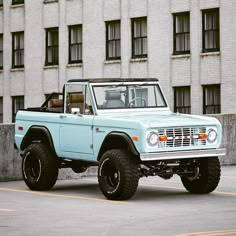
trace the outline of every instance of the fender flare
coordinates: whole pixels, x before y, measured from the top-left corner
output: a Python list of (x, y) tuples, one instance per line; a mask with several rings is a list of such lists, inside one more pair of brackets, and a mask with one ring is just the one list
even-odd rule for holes
[(39, 136), (39, 139), (34, 139), (32, 138), (34, 134), (40, 134), (49, 145), (51, 149), (54, 153), (56, 153), (55, 150), (53, 140), (49, 130), (46, 127), (42, 126), (31, 126), (28, 130), (23, 139), (21, 144), (20, 149), (23, 150), (31, 143), (34, 141), (36, 142), (38, 141), (42, 141)]
[(122, 132), (112, 132), (108, 134), (103, 141), (103, 142), (100, 148), (98, 155), (98, 161), (100, 158), (102, 153), (105, 146), (109, 139), (116, 138), (114, 139), (118, 138), (125, 142), (129, 148), (131, 153), (135, 156), (137, 156), (139, 157), (140, 155), (135, 146), (132, 140), (131, 139), (126, 133)]

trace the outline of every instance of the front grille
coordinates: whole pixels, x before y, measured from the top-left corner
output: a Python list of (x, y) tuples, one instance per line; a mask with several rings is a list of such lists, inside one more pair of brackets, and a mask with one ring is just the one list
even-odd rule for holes
[(169, 147), (167, 148), (175, 147), (179, 147), (198, 146), (205, 146), (206, 144), (206, 140), (200, 140), (199, 138), (199, 134), (205, 134), (206, 132), (206, 127), (184, 127), (182, 128), (174, 128), (158, 129), (159, 136), (163, 135), (168, 137), (167, 141), (161, 142), (159, 142), (159, 146), (160, 148)]

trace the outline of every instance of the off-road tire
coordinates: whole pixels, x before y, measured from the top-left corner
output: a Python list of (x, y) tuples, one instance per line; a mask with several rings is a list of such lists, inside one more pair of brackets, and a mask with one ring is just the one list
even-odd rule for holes
[(51, 189), (54, 185), (57, 179), (58, 173), (58, 166), (56, 157), (54, 156), (52, 152), (45, 144), (39, 143), (36, 143), (29, 145), (24, 152), (23, 156), (22, 165), (22, 170), (23, 178), (27, 186), (32, 190), (47, 190)]
[(107, 199), (114, 200), (126, 200), (132, 197), (136, 192), (138, 186), (139, 178), (139, 172), (138, 168), (139, 166), (137, 162), (134, 157), (124, 150), (117, 149), (113, 149), (105, 152), (102, 157), (99, 163), (98, 172), (98, 180), (100, 188), (102, 192)]
[(218, 157), (213, 157), (209, 158), (203, 158), (199, 160), (199, 171), (198, 176), (195, 177), (197, 178), (192, 179), (187, 176), (181, 177), (182, 182), (184, 186), (190, 193), (199, 194), (206, 194), (211, 192), (215, 190), (220, 180), (221, 171), (220, 167), (220, 163)]

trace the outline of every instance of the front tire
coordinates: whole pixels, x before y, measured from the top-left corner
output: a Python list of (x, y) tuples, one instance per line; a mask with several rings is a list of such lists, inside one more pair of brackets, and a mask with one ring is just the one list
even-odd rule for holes
[(26, 148), (26, 149), (23, 156), (22, 165), (22, 170), (23, 178), (27, 186), (32, 190), (47, 190), (51, 189), (54, 185), (57, 179), (58, 173), (58, 166), (56, 158), (48, 148), (45, 144), (39, 143), (35, 143), (30, 145)]
[(98, 174), (98, 180), (100, 188), (102, 192), (107, 199), (114, 200), (126, 200), (132, 197), (136, 192), (138, 186), (139, 178), (138, 164), (134, 158), (130, 155), (124, 150), (114, 149), (108, 151), (104, 153), (99, 163)]
[(214, 157), (210, 158), (203, 158), (199, 160), (199, 164), (197, 167), (197, 174), (194, 178), (191, 176), (185, 176), (181, 177), (182, 182), (184, 186), (190, 193), (199, 194), (206, 194), (211, 192), (215, 190), (220, 180), (221, 171), (220, 167), (220, 163), (218, 157)]

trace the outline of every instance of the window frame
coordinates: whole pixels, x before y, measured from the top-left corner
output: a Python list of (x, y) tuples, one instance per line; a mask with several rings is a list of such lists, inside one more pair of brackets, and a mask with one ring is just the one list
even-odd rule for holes
[[(185, 12), (173, 13), (173, 54), (175, 55), (186, 54), (190, 54), (190, 36), (191, 38), (190, 31), (190, 12), (188, 11)], [(188, 16), (188, 24), (189, 28), (188, 31), (176, 32), (176, 25), (177, 17), (182, 17), (182, 28), (184, 28), (183, 26), (184, 20), (183, 22), (183, 17), (185, 17)], [(177, 46), (176, 41), (177, 41), (176, 39), (178, 35), (189, 35), (189, 45), (187, 45), (186, 41), (185, 40), (185, 36), (184, 39), (184, 50), (182, 51), (177, 51)], [(186, 46), (189, 46), (189, 50), (185, 50)]]
[[(132, 46), (132, 59), (141, 58), (147, 58), (148, 56), (148, 31), (147, 18), (146, 16), (144, 17), (132, 18), (131, 21), (131, 26)], [(142, 36), (136, 37), (134, 35), (134, 24), (138, 22), (143, 22), (141, 21), (145, 21), (146, 25), (146, 36)], [(140, 54), (136, 54), (135, 51), (135, 41), (141, 39), (141, 49), (142, 53)], [(144, 49), (143, 43), (143, 39), (146, 39), (146, 50), (147, 54), (143, 53)], [(140, 26), (140, 35), (142, 35), (141, 27), (141, 23)]]
[[(174, 112), (177, 113), (177, 112), (185, 114), (191, 114), (191, 90), (191, 86), (176, 86), (178, 87), (174, 87)], [(177, 93), (180, 92), (181, 92), (181, 96), (183, 96), (183, 104), (179, 105), (177, 103)], [(189, 103), (190, 105), (186, 105), (185, 102), (185, 96), (187, 96), (186, 91), (189, 91), (189, 95), (190, 101)], [(178, 90), (180, 91), (177, 91)]]
[[(83, 29), (82, 24), (77, 24), (79, 25), (72, 25), (68, 26), (69, 40), (68, 50), (69, 60), (68, 59), (69, 64), (71, 64), (82, 63), (83, 61)], [(79, 46), (81, 49), (81, 59), (76, 60), (72, 60), (72, 58), (71, 51), (73, 46), (75, 46), (75, 45)], [(72, 43), (71, 31), (75, 29), (77, 29), (81, 31), (81, 35), (82, 41), (80, 42)]]
[[(0, 70), (4, 69), (3, 68), (3, 54), (4, 52), (3, 49), (4, 51), (3, 46), (4, 46), (3, 39), (3, 33), (0, 33), (0, 42), (2, 42), (2, 45), (0, 45), (0, 61), (2, 61), (2, 64), (0, 64)], [(2, 50), (1, 48), (2, 46)]]
[[(209, 85), (203, 85), (203, 114), (217, 114), (221, 113), (221, 85), (219, 84), (211, 84)], [(213, 101), (213, 104), (210, 104), (206, 105), (206, 90), (208, 89), (212, 89), (211, 94), (212, 92), (211, 97)], [(219, 99), (220, 103), (219, 104), (215, 104), (215, 93), (218, 89), (219, 95)], [(212, 107), (214, 111), (215, 112), (211, 113), (207, 112), (207, 108), (208, 109)]]
[[(12, 66), (13, 70), (15, 68), (24, 68), (24, 43), (25, 45), (24, 38), (24, 31), (21, 31), (17, 32), (12, 32)], [(19, 53), (20, 57), (19, 63), (16, 64), (15, 58), (15, 54), (16, 54)], [(22, 42), (23, 48), (20, 47), (21, 43), (20, 41), (21, 37), (22, 34), (23, 36), (23, 44)], [(17, 46), (15, 49), (15, 40), (19, 41), (17, 42)], [(21, 58), (23, 52), (23, 61), (21, 61)], [(16, 38), (17, 36), (17, 40)]]
[[(106, 59), (107, 61), (112, 60), (120, 60), (121, 58), (121, 21), (119, 20), (114, 20), (112, 21), (107, 21), (105, 22), (106, 26)], [(109, 56), (109, 51), (110, 53), (109, 46), (110, 42), (115, 42), (115, 56)], [(111, 39), (109, 39), (109, 26), (113, 26), (114, 28), (112, 30), (114, 34), (115, 34), (115, 37)], [(116, 26), (119, 22), (119, 38), (116, 38), (117, 35), (114, 32), (116, 32)], [(118, 52), (119, 50), (119, 54)]]
[[(16, 115), (19, 110), (24, 109), (25, 102), (24, 100), (24, 96), (13, 96), (12, 99), (12, 122), (15, 123), (15, 121)], [(20, 106), (19, 107), (17, 111), (15, 105), (16, 104), (15, 101), (16, 103), (18, 99), (22, 99), (22, 100), (17, 102), (20, 102)], [(23, 108), (22, 106), (21, 108), (22, 103), (23, 100)]]
[(24, 4), (24, 0), (12, 0), (12, 5), (17, 5)]
[[(46, 39), (45, 44), (45, 66), (55, 66), (59, 65), (59, 27), (53, 27), (49, 28), (45, 28)], [(54, 45), (54, 44), (49, 46), (48, 42), (49, 38), (49, 34), (53, 33), (52, 34), (58, 33), (57, 34), (57, 41), (58, 43)], [(52, 62), (48, 62), (49, 54), (48, 50), (52, 48), (53, 50), (52, 54)], [(55, 55), (53, 55), (54, 54), (55, 52)]]
[[(214, 8), (210, 9), (206, 9), (202, 10), (202, 52), (216, 52), (220, 51), (220, 9), (218, 8)], [(209, 13), (214, 13), (214, 16), (215, 14), (217, 18), (216, 21), (217, 24), (216, 29), (205, 29), (205, 15)], [(214, 33), (215, 31), (217, 38), (213, 37), (213, 44), (214, 46), (214, 42), (216, 45), (216, 47), (212, 48), (206, 48), (205, 37), (207, 32), (213, 32), (213, 34), (215, 37)], [(215, 39), (217, 41), (215, 42), (214, 41)]]

